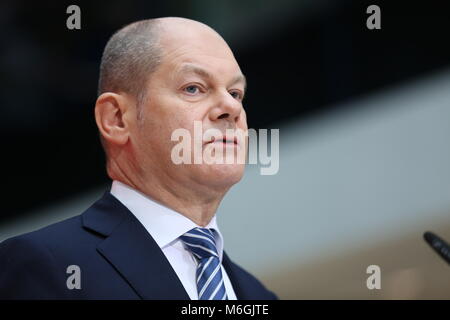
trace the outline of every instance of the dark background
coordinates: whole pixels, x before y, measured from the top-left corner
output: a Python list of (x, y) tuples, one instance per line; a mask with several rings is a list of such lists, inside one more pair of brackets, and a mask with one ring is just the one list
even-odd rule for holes
[[(250, 128), (281, 128), (293, 119), (304, 121), (331, 110), (337, 103), (382, 90), (412, 79), (422, 77), (446, 67), (450, 64), (450, 47), (448, 43), (450, 3), (442, 1), (316, 1), (129, 1), (65, 1), (32, 3), (28, 1), (2, 1), (0, 5), (0, 80), (2, 120), (1, 130), (2, 150), (3, 204), (0, 217), (0, 223), (23, 217), (33, 210), (89, 190), (108, 182), (104, 166), (104, 156), (99, 142), (93, 113), (96, 96), (99, 63), (104, 46), (112, 33), (124, 25), (140, 19), (165, 16), (181, 16), (202, 21), (216, 29), (229, 43), (248, 81), (248, 92), (245, 103)], [(375, 3), (381, 7), (381, 30), (367, 30), (366, 25), (366, 7)], [(81, 9), (81, 30), (67, 30), (66, 25), (66, 7), (76, 3)]]

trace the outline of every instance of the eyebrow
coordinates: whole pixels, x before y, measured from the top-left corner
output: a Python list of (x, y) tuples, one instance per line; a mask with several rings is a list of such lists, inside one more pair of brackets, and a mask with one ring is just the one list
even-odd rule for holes
[[(194, 64), (185, 64), (179, 69), (179, 73), (184, 73), (182, 72), (190, 73), (194, 73), (204, 78), (211, 80), (215, 77), (214, 76), (206, 70)], [(233, 85), (237, 83), (242, 82), (244, 85), (244, 90), (245, 92), (247, 85), (246, 78), (242, 73), (238, 75), (237, 75), (230, 81), (230, 85)]]

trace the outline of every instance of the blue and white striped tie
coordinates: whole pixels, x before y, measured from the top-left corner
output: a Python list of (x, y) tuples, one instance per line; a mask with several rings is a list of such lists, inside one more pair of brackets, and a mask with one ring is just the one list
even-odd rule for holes
[(198, 300), (228, 300), (223, 280), (220, 260), (217, 251), (214, 235), (210, 229), (197, 227), (182, 235), (180, 238), (196, 258), (198, 262), (196, 276), (198, 295)]

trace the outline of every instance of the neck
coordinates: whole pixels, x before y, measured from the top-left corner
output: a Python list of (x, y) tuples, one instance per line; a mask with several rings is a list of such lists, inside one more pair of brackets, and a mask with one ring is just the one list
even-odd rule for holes
[(185, 185), (179, 182), (173, 180), (167, 176), (161, 177), (156, 174), (149, 175), (139, 174), (126, 174), (126, 171), (121, 169), (117, 164), (111, 163), (108, 167), (108, 174), (112, 180), (117, 180), (141, 192), (156, 201), (187, 217), (199, 226), (205, 227), (211, 220), (214, 216), (220, 203), (226, 192), (217, 192), (205, 187), (194, 188), (192, 183)]

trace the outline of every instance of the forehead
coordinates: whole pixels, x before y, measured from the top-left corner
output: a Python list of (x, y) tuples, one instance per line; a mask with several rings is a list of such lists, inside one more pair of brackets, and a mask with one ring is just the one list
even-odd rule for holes
[(177, 76), (190, 75), (190, 74), (199, 76), (208, 80), (214, 80), (218, 77), (223, 76), (227, 78), (230, 77), (232, 78), (226, 80), (235, 83), (242, 82), (246, 87), (246, 80), (245, 76), (241, 73), (239, 69), (237, 70), (230, 70), (229, 75), (223, 72), (219, 72), (215, 73), (214, 70), (210, 70), (206, 67), (198, 64), (186, 62), (180, 64), (176, 69), (174, 75)]
[(190, 62), (202, 65), (210, 69), (221, 66), (232, 69), (232, 68), (239, 69), (238, 64), (231, 50), (223, 38), (214, 31), (201, 27), (195, 26), (194, 28), (187, 26), (185, 30), (179, 30), (179, 26), (162, 32), (161, 40), (161, 44), (164, 52), (162, 62), (171, 64), (171, 68), (179, 68), (182, 63)]
[(189, 73), (196, 73), (200, 74), (202, 73), (201, 69), (207, 70), (211, 73), (218, 72), (226, 74), (231, 73), (239, 73), (240, 69), (238, 64), (229, 48), (226, 53), (224, 48), (222, 51), (220, 48), (214, 48), (198, 44), (188, 44), (186, 45), (181, 45), (172, 50), (167, 50), (163, 62), (167, 63), (168, 67), (178, 72)]

